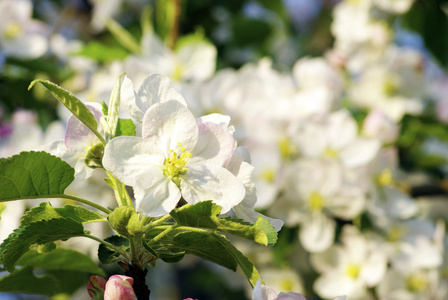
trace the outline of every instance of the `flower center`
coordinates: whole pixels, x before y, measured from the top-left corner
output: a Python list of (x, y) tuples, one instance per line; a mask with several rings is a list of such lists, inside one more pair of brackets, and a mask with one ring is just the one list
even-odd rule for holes
[(383, 91), (386, 96), (394, 96), (397, 92), (399, 88), (398, 80), (395, 78), (391, 76), (386, 76), (386, 79), (384, 83), (383, 84)]
[(428, 287), (428, 281), (423, 274), (412, 274), (406, 278), (405, 281), (406, 287), (409, 291), (414, 292), (420, 292), (424, 290)]
[(270, 183), (274, 183), (275, 177), (275, 171), (273, 169), (267, 168), (260, 174), (261, 179), (262, 179)]
[(281, 157), (285, 160), (289, 160), (294, 158), (297, 153), (297, 149), (296, 147), (288, 137), (284, 137), (278, 142), (278, 146), (280, 151)]
[(185, 166), (189, 158), (193, 155), (183, 147), (181, 143), (178, 143), (177, 148), (180, 150), (170, 150), (170, 155), (165, 159), (164, 164), (163, 171), (163, 175), (167, 177), (171, 177), (171, 180), (180, 188), (180, 175), (185, 175), (188, 170)]
[(315, 191), (311, 193), (309, 197), (309, 204), (310, 210), (314, 212), (321, 212), (324, 206), (324, 199), (321, 194)]
[(323, 154), (324, 158), (333, 159), (337, 159), (338, 155), (338, 152), (335, 150), (331, 148), (327, 148), (324, 152)]
[(360, 266), (356, 264), (351, 263), (349, 264), (348, 265), (346, 271), (346, 275), (351, 278), (354, 279), (358, 278), (360, 271)]
[(382, 186), (388, 186), (392, 185), (394, 181), (393, 178), (391, 170), (388, 168), (386, 168), (378, 175), (377, 180), (378, 184)]
[(281, 291), (284, 292), (289, 293), (287, 292), (292, 292), (293, 290), (294, 285), (292, 280), (290, 279), (283, 279), (280, 284), (281, 288)]
[(7, 26), (3, 33), (3, 37), (4, 35), (5, 39), (10, 40), (16, 37), (21, 34), (23, 30), (22, 26), (18, 22), (14, 21), (11, 21)]

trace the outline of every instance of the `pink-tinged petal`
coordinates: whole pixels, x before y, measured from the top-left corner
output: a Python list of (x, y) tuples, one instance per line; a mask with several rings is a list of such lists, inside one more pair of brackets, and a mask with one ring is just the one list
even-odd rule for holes
[(181, 197), (180, 191), (176, 184), (173, 183), (169, 177), (165, 177), (160, 169), (152, 168), (154, 169), (147, 170), (146, 177), (141, 177), (135, 182), (134, 193), (136, 200), (136, 210), (145, 216), (152, 217), (159, 217), (165, 215), (175, 208)]
[(163, 75), (157, 74), (151, 74), (145, 79), (139, 89), (136, 99), (136, 103), (139, 108), (143, 111), (143, 113), (153, 105), (159, 103), (163, 103), (172, 100), (176, 100), (182, 104), (182, 105), (186, 106), (186, 103), (184, 99), (175, 89), (172, 83), (169, 78)]
[(135, 294), (133, 288), (133, 278), (128, 276), (120, 275), (114, 275), (109, 278), (106, 284), (105, 288), (104, 299), (107, 300), (118, 300), (116, 299), (125, 300), (135, 300)]
[(183, 198), (190, 204), (195, 204), (202, 201), (211, 200), (222, 207), (221, 213), (225, 213), (227, 212), (242, 201), (245, 195), (245, 189), (242, 183), (232, 174), (228, 170), (218, 166), (212, 165), (194, 164), (192, 165), (188, 165), (188, 169), (187, 173), (181, 177), (181, 189)]
[(218, 125), (224, 130), (232, 134), (234, 133), (235, 129), (234, 127), (230, 125), (231, 118), (227, 115), (224, 115), (216, 113), (213, 113), (208, 115), (202, 116), (196, 119), (198, 125), (203, 123), (210, 122)]
[(306, 299), (302, 294), (298, 293), (291, 292), (289, 293), (280, 293), (276, 299), (274, 300), (306, 300)]
[(122, 182), (127, 185), (134, 186), (137, 179), (141, 176), (145, 179), (148, 168), (156, 168), (160, 169), (162, 167), (164, 158), (163, 154), (157, 146), (142, 138), (122, 136), (112, 139), (105, 147), (103, 159), (102, 161), (104, 168), (116, 177)]
[(164, 152), (177, 149), (179, 143), (189, 151), (194, 148), (198, 139), (198, 128), (194, 117), (187, 107), (183, 105), (177, 100), (170, 100), (170, 101), (153, 105), (152, 107), (148, 109), (143, 118), (142, 135), (143, 139), (152, 139), (154, 143), (158, 145)]
[(226, 166), (229, 161), (236, 146), (236, 142), (233, 136), (218, 125), (210, 122), (206, 122), (198, 125), (199, 132), (198, 136), (198, 140), (195, 147), (191, 152), (193, 156), (190, 162), (202, 162), (222, 166)]
[[(68, 118), (67, 123), (65, 137), (65, 143), (69, 151), (76, 152), (85, 152), (86, 146), (90, 146), (100, 141), (76, 116), (72, 115)], [(101, 126), (100, 121), (102, 115), (101, 108), (94, 104), (100, 104), (98, 103), (91, 103), (89, 104), (85, 104), (87, 108), (91, 111), (95, 118), (97, 122), (99, 130)]]

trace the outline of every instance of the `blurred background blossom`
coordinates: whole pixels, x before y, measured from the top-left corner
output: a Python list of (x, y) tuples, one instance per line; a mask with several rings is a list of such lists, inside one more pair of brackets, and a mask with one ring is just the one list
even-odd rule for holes
[[(344, 295), (351, 299), (405, 300), (410, 299), (442, 300), (448, 297), (447, 239), (445, 229), (448, 218), (448, 74), (448, 0), (258, 0), (228, 1), (155, 0), (151, 1), (89, 0), (0, 0), (0, 157), (9, 157), (22, 151), (44, 149), (53, 141), (63, 139), (69, 113), (39, 86), (28, 92), (28, 84), (35, 79), (48, 79), (71, 91), (85, 102), (108, 102), (116, 78), (124, 73), (133, 81), (136, 95), (143, 80), (151, 73), (159, 73), (169, 77), (196, 117), (218, 112), (231, 117), (238, 144), (249, 148), (255, 187), (248, 187), (257, 199), (247, 200), (246, 205), (269, 217), (281, 219), (284, 223), (275, 247), (263, 248), (237, 240), (238, 248), (254, 262), (266, 284), (275, 294), (295, 292), (303, 294), (308, 299), (330, 299)], [(149, 270), (148, 282), (153, 299), (251, 299), (253, 292), (240, 274), (192, 257), (187, 257), (177, 265), (159, 262)], [(1, 205), (0, 237), (3, 241), (17, 226), (23, 212), (39, 203), (24, 201)], [(69, 188), (71, 193), (101, 199), (101, 203), (112, 203), (113, 195), (105, 189), (101, 177), (95, 171), (87, 181), (75, 181)], [(69, 240), (63, 246), (89, 253), (96, 261), (96, 244)], [(0, 294), (7, 299), (47, 299), (41, 296)], [(56, 299), (88, 299), (85, 290)], [(106, 237), (111, 233), (98, 226), (90, 229)], [(118, 269), (106, 266), (109, 275), (119, 273)], [(127, 112), (124, 106), (121, 112), (126, 119)]]

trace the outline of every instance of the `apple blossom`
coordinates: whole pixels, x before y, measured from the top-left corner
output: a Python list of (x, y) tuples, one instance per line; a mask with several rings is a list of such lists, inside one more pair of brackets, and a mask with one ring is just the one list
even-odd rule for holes
[(235, 146), (235, 139), (218, 125), (208, 122), (197, 125), (196, 121), (188, 108), (175, 99), (165, 102), (152, 105), (145, 113), (142, 126), (142, 138), (136, 137), (118, 137), (112, 140), (106, 145), (103, 160), (104, 167), (125, 184), (132, 186), (135, 194), (137, 210), (145, 216), (161, 216), (170, 212), (177, 204), (181, 197), (191, 204), (207, 200), (212, 200), (222, 207), (223, 214), (243, 200), (245, 193), (244, 185), (229, 171), (223, 167), (228, 163)]

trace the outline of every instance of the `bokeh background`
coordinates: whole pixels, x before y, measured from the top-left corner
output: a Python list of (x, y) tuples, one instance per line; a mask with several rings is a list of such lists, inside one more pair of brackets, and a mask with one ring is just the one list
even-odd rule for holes
[[(147, 75), (157, 73), (169, 76), (196, 116), (214, 113), (230, 115), (239, 144), (248, 148), (251, 155), (258, 198), (255, 208), (265, 215), (285, 221), (276, 246), (265, 248), (240, 240), (234, 241), (238, 248), (254, 262), (266, 284), (278, 292), (301, 292), (308, 299), (330, 299), (345, 294), (350, 299), (439, 300), (448, 299), (448, 284), (446, 223), (448, 219), (448, 74), (448, 1), (437, 0), (128, 0), (0, 0), (0, 157), (9, 157), (22, 151), (34, 149), (63, 137), (68, 111), (40, 86), (27, 90), (33, 79), (48, 79), (70, 91), (85, 102), (108, 102), (116, 78), (124, 73), (133, 80), (136, 91)], [(149, 271), (148, 282), (154, 299), (251, 299), (252, 291), (241, 275), (191, 256), (176, 264), (158, 263)], [(88, 181), (72, 184), (69, 191), (106, 204), (113, 203), (113, 196), (102, 181), (102, 174), (95, 174)], [(36, 202), (1, 204), (0, 239), (4, 239), (17, 227), (21, 215)], [(63, 245), (88, 253), (96, 260), (97, 244), (74, 240)], [(52, 299), (88, 299), (82, 287), (78, 292), (52, 296)], [(51, 296), (0, 294), (0, 299), (46, 299)], [(118, 267), (104, 266), (110, 275), (121, 271)], [(98, 234), (111, 235), (100, 227), (93, 227)]]

